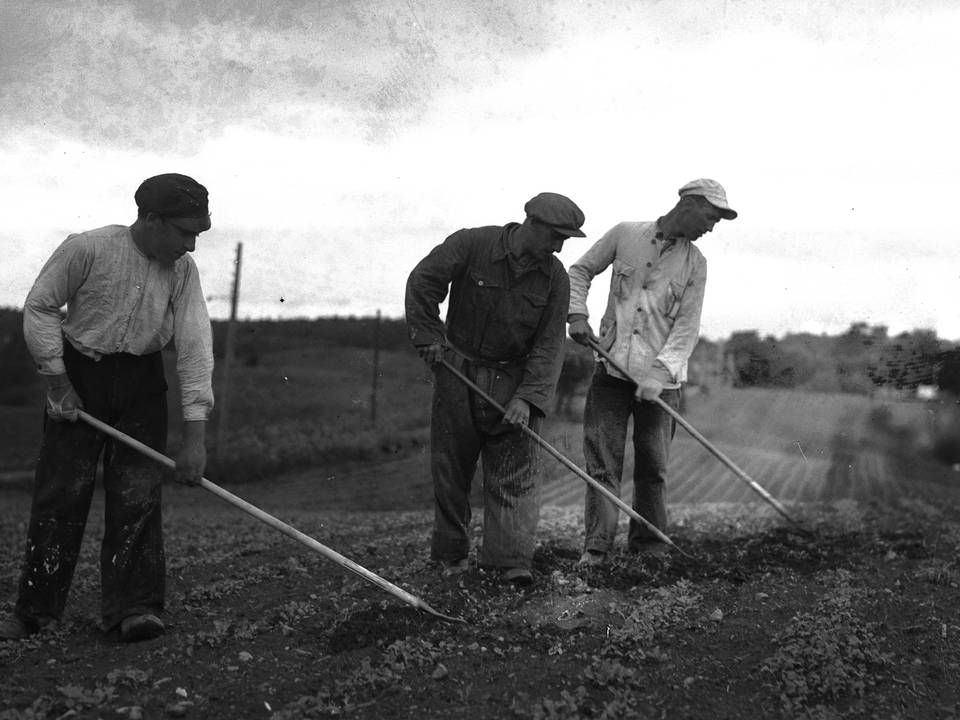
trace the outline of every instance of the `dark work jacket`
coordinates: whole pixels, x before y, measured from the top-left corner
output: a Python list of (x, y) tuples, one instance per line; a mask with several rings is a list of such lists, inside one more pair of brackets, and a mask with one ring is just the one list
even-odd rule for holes
[[(525, 400), (543, 414), (549, 406), (562, 365), (565, 322), (569, 299), (569, 280), (561, 262), (554, 255), (520, 273), (508, 252), (508, 239), (521, 225), (511, 223), (503, 227), (495, 226), (459, 230), (433, 249), (411, 272), (406, 287), (405, 308), (409, 335), (414, 345), (447, 344), (480, 362), (501, 363), (522, 369), (514, 396)], [(447, 297), (448, 287), (450, 296), (445, 326), (440, 319), (439, 305)]]

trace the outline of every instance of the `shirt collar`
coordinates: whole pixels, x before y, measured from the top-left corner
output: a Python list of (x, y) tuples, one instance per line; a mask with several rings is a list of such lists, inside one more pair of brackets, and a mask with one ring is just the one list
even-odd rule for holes
[(501, 261), (506, 260), (512, 272), (518, 276), (535, 269), (550, 277), (550, 256), (533, 264), (521, 265), (519, 259), (510, 252), (510, 237), (522, 226), (517, 223), (509, 223), (504, 227), (498, 240), (493, 249), (491, 257), (493, 261)]
[(660, 254), (677, 244), (679, 238), (666, 236), (661, 229), (661, 222), (663, 218), (661, 217), (656, 222), (656, 228), (654, 237)]

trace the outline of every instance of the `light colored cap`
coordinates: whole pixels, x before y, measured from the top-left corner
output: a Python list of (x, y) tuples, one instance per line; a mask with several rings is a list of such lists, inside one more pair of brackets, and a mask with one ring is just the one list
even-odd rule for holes
[(721, 184), (711, 179), (702, 178), (689, 182), (678, 190), (680, 197), (691, 195), (698, 195), (703, 197), (720, 211), (724, 219), (731, 220), (737, 218), (737, 212), (732, 209), (728, 203), (725, 191)]

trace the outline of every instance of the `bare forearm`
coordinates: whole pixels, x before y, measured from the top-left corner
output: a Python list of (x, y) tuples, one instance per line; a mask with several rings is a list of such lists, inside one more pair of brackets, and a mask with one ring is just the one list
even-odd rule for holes
[(176, 467), (176, 481), (189, 485), (195, 485), (199, 483), (204, 473), (206, 461), (205, 437), (206, 421), (184, 421), (183, 426), (183, 437), (180, 451), (177, 458)]
[(185, 445), (202, 445), (205, 443), (206, 421), (197, 420), (183, 422), (183, 441)]

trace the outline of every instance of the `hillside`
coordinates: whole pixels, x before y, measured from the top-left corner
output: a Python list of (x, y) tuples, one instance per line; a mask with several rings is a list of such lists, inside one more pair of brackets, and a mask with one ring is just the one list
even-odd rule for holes
[[(95, 499), (64, 623), (53, 635), (0, 646), (0, 720), (62, 718), (317, 718), (634, 718), (957, 718), (960, 707), (960, 486), (956, 473), (929, 460), (928, 405), (837, 394), (719, 388), (689, 397), (685, 414), (696, 427), (789, 508), (812, 533), (796, 532), (680, 429), (671, 465), (669, 534), (683, 552), (661, 559), (619, 555), (603, 570), (580, 571), (583, 483), (549, 457), (544, 460), (544, 502), (532, 589), (516, 591), (476, 564), (461, 578), (445, 578), (428, 561), (432, 492), (428, 472), (429, 373), (409, 350), (382, 354), (377, 424), (371, 418), (372, 355), (361, 348), (280, 348), (236, 369), (227, 452), (207, 476), (465, 624), (434, 619), (197, 488), (167, 487), (164, 504), (168, 569), (168, 635), (143, 644), (121, 647), (98, 629), (98, 543), (103, 531), (102, 498)], [(0, 613), (12, 609), (30, 499), (24, 485), (0, 483)], [(550, 418), (543, 435), (581, 465), (580, 397), (569, 414)], [(0, 419), (23, 438), (37, 432), (36, 412), (4, 409)], [(4, 456), (29, 459), (35, 444), (4, 445)]]
[[(912, 495), (918, 479), (923, 478), (929, 486), (928, 491), (960, 485), (958, 475), (931, 458), (931, 415), (938, 406), (917, 401), (877, 400), (865, 396), (836, 393), (806, 393), (785, 390), (720, 388), (705, 394), (695, 394), (688, 400), (685, 416), (707, 439), (770, 493), (782, 501), (882, 500)], [(671, 503), (736, 502), (759, 500), (757, 495), (680, 427), (672, 447), (668, 499)], [(562, 506), (582, 501), (582, 483), (558, 465), (547, 463), (545, 500)], [(582, 467), (582, 429), (575, 418), (554, 418), (545, 435)], [(625, 460), (625, 479), (632, 473), (632, 448), (628, 445)], [(622, 495), (629, 497), (633, 486), (625, 481)]]

